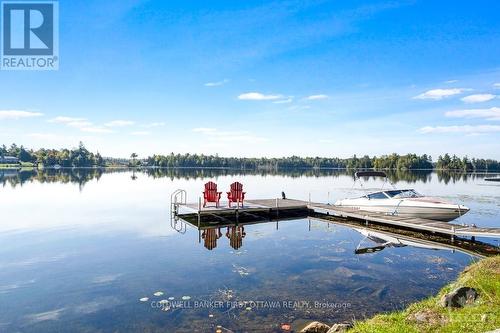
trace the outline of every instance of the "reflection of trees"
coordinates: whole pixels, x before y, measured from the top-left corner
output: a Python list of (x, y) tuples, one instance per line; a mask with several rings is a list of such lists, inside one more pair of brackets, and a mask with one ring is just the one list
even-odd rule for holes
[(99, 180), (103, 173), (109, 173), (116, 172), (116, 170), (106, 170), (98, 168), (78, 168), (74, 169), (63, 169), (25, 170), (15, 171), (11, 170), (7, 171), (0, 171), (0, 184), (4, 185), (9, 184), (13, 187), (20, 186), (27, 182), (52, 183), (71, 183), (78, 184), (81, 188), (89, 181), (94, 179)]
[[(243, 176), (248, 175), (263, 176), (280, 176), (293, 178), (304, 177), (330, 177), (349, 176), (353, 177), (354, 171), (338, 169), (297, 169), (263, 170), (218, 169), (183, 168), (145, 168), (139, 169), (117, 168), (64, 168), (60, 169), (28, 170), (0, 170), (0, 184), (4, 186), (8, 183), (13, 187), (29, 182), (52, 183), (56, 182), (77, 184), (82, 188), (89, 180), (99, 180), (103, 174), (133, 172), (133, 180), (142, 174), (153, 178), (186, 179), (207, 179), (228, 176)], [(386, 171), (391, 182), (396, 183), (403, 181), (412, 183), (419, 182), (430, 182), (433, 170), (416, 170), (412, 171), (398, 170)], [(466, 181), (470, 179), (482, 178), (487, 175), (480, 173), (471, 173), (447, 171), (436, 171), (439, 182), (450, 183), (448, 182)]]
[(431, 179), (432, 170), (416, 170), (412, 171), (398, 170), (391, 171), (386, 171), (388, 177), (391, 182), (396, 183), (400, 181), (403, 181), (411, 183), (421, 182), (426, 183), (430, 181)]
[(336, 176), (348, 174), (352, 173), (345, 170), (331, 169), (295, 169), (273, 170), (250, 170), (228, 169), (215, 168), (211, 169), (187, 168), (148, 168), (140, 170), (144, 173), (153, 178), (162, 178), (166, 177), (172, 180), (177, 179), (200, 179), (213, 178), (227, 176), (249, 175), (264, 176), (282, 176), (294, 178), (303, 177), (313, 177)]
[(436, 172), (438, 179), (438, 181), (447, 184), (451, 182), (454, 183), (461, 181), (466, 182), (470, 180), (482, 179), (486, 177), (491, 176), (491, 174), (481, 173), (479, 172), (469, 173), (462, 171), (455, 171), (437, 170)]

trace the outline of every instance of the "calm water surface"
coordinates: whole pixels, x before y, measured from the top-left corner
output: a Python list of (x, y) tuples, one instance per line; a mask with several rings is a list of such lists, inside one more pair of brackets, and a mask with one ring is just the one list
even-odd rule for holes
[[(0, 171), (0, 331), (11, 332), (93, 331), (110, 332), (120, 331), (213, 332), (216, 324), (237, 332), (279, 332), (279, 323), (291, 323), (296, 326), (307, 320), (333, 322), (369, 316), (379, 312), (402, 308), (409, 303), (429, 296), (455, 277), (470, 262), (478, 259), (458, 251), (424, 249), (410, 246), (384, 249), (376, 253), (356, 255), (354, 249), (374, 244), (352, 228), (316, 220), (305, 219), (246, 225), (238, 242), (231, 242), (227, 228), (214, 229), (214, 238), (207, 244), (195, 228), (189, 226), (184, 234), (170, 228), (169, 194), (178, 188), (187, 189), (189, 201), (197, 201), (205, 182), (214, 179), (223, 191), (235, 180), (242, 182), (249, 198), (276, 198), (285, 190), (288, 197), (307, 200), (310, 192), (313, 200), (325, 202), (359, 194), (352, 186), (352, 175), (335, 171), (270, 174), (263, 173), (235, 174), (227, 171), (191, 170), (135, 172), (130, 171), (108, 172), (75, 170), (19, 173)], [(500, 186), (483, 182), (483, 175), (455, 175), (431, 173), (402, 173), (390, 175), (397, 186), (414, 188), (420, 192), (445, 198), (468, 205), (473, 210), (457, 222), (484, 226), (498, 226), (500, 213)], [(371, 181), (368, 187), (375, 187), (381, 183)], [(490, 244), (498, 245), (498, 240), (489, 239)]]

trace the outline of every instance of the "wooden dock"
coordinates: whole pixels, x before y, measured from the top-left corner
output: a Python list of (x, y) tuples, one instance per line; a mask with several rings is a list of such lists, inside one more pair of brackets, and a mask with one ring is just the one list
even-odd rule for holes
[(296, 218), (305, 218), (311, 215), (319, 216), (323, 215), (356, 220), (368, 223), (388, 225), (397, 228), (409, 229), (420, 232), (426, 232), (452, 236), (485, 237), (500, 238), (500, 228), (488, 228), (463, 225), (433, 220), (390, 215), (359, 210), (353, 210), (328, 204), (310, 202), (291, 199), (263, 199), (259, 200), (246, 200), (243, 205), (234, 204), (231, 208), (225, 201), (217, 208), (213, 204), (204, 208), (200, 203), (172, 203), (172, 211), (174, 215), (183, 218), (198, 218), (198, 227), (201, 222), (213, 219), (221, 221), (232, 219), (244, 218), (247, 222), (253, 219), (257, 221), (265, 217)]
[(300, 200), (286, 199), (263, 199), (261, 200), (245, 200), (244, 205), (233, 203), (231, 208), (227, 202), (221, 202), (220, 206), (216, 208), (214, 204), (208, 204), (207, 207), (203, 207), (199, 204), (191, 203), (179, 205), (179, 207), (193, 213), (204, 215), (210, 215), (215, 213), (222, 214), (228, 213), (233, 214), (237, 212), (253, 212), (274, 210), (301, 209), (308, 210), (308, 203)]

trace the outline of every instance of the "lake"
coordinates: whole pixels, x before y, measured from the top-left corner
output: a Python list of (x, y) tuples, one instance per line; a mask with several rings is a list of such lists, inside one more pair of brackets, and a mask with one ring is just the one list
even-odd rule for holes
[[(243, 183), (248, 199), (277, 198), (283, 190), (289, 198), (327, 202), (361, 193), (353, 185), (352, 172), (334, 170), (271, 172), (249, 172), (189, 169), (132, 171), (128, 170), (79, 170), (15, 171), (0, 171), (0, 331), (41, 332), (65, 331), (78, 332), (100, 331), (189, 332), (214, 332), (218, 325), (235, 332), (281, 332), (280, 323), (289, 323), (296, 327), (307, 321), (318, 320), (328, 323), (364, 318), (380, 312), (403, 308), (410, 303), (430, 296), (456, 277), (464, 267), (478, 258), (463, 251), (414, 246), (386, 247), (378, 251), (361, 253), (355, 250), (378, 245), (351, 226), (314, 219), (298, 219), (248, 225), (236, 230), (239, 236), (236, 242), (231, 236), (235, 229), (217, 228), (204, 235), (188, 224), (179, 232), (171, 227), (170, 194), (177, 189), (186, 189), (190, 202), (197, 202), (206, 182), (213, 179), (224, 192), (234, 180)], [(483, 181), (485, 174), (455, 174), (421, 171), (391, 173), (390, 178), (397, 186), (414, 188), (419, 192), (448, 199), (469, 206), (472, 210), (456, 222), (490, 227), (499, 225), (500, 207), (500, 185)], [(498, 247), (498, 239), (478, 240)], [(372, 180), (364, 188), (378, 187), (381, 182)]]

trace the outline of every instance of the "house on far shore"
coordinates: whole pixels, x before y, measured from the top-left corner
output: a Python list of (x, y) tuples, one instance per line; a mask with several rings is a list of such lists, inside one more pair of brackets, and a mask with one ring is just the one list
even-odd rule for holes
[(19, 163), (19, 159), (17, 157), (9, 156), (0, 156), (0, 164), (17, 164)]

